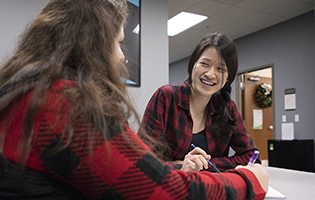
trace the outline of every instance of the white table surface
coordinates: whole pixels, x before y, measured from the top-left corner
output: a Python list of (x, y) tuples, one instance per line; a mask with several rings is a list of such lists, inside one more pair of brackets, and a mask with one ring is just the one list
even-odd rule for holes
[(265, 167), (265, 168), (269, 175), (269, 185), (276, 190), (285, 195), (287, 200), (310, 200), (315, 199), (315, 173), (300, 171), (281, 168), (271, 167)]

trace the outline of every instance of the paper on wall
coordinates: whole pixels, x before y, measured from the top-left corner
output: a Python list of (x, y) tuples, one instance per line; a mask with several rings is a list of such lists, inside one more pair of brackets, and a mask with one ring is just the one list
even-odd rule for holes
[(253, 112), (253, 129), (262, 129), (263, 125), (263, 115), (262, 110), (254, 109)]
[(282, 138), (284, 140), (293, 140), (294, 138), (294, 124), (292, 123), (282, 123), (282, 130), (281, 128)]

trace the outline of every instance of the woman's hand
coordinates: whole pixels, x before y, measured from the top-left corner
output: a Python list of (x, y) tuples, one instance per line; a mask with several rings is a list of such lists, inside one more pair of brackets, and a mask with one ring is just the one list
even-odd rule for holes
[(267, 194), (268, 190), (269, 180), (269, 175), (266, 171), (262, 165), (258, 164), (254, 164), (252, 165), (242, 166), (238, 166), (234, 169), (245, 168), (253, 172), (257, 178), (259, 182), (262, 187), (266, 192)]
[(205, 151), (198, 147), (196, 147), (196, 148), (189, 152), (185, 157), (184, 161), (182, 162), (182, 166), (181, 170), (185, 171), (186, 172), (193, 171), (198, 172), (204, 168), (204, 169), (208, 169), (208, 163), (206, 159), (210, 159), (212, 157), (205, 152)]

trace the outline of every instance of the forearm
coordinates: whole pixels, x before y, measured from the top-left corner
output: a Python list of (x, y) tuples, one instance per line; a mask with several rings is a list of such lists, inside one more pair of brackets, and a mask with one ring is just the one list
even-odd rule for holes
[[(248, 151), (241, 153), (236, 153), (232, 156), (218, 157), (213, 157), (211, 158), (211, 162), (221, 171), (225, 171), (230, 169), (234, 169), (236, 166), (241, 165), (247, 165), (248, 162), (253, 153), (256, 149), (251, 150), (253, 151)], [(259, 157), (256, 161), (256, 163), (261, 163), (260, 159)], [(212, 171), (212, 169), (209, 170)]]
[[(190, 176), (189, 183), (191, 189), (190, 190), (189, 199), (231, 199), (235, 200), (240, 199), (264, 199), (266, 192), (263, 190), (256, 177), (251, 171), (244, 169), (240, 170), (230, 170), (226, 172), (218, 174), (215, 174), (204, 171), (196, 173), (192, 172), (187, 172)], [(203, 193), (203, 188), (196, 184), (201, 183), (205, 184), (206, 197), (201, 196)]]

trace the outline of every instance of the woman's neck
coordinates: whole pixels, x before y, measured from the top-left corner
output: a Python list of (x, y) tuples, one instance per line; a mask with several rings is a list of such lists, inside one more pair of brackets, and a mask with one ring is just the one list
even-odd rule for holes
[(199, 94), (198, 94), (193, 90), (192, 89), (189, 96), (190, 106), (191, 107), (199, 113), (202, 112), (204, 112), (211, 98), (211, 95), (210, 97), (208, 96), (202, 96)]
[(190, 102), (189, 107), (190, 105), (190, 111), (193, 122), (193, 133), (197, 133), (205, 129), (206, 117), (207, 116), (206, 109), (208, 103), (210, 99), (211, 98), (204, 98), (200, 96), (194, 95), (191, 92), (190, 98), (189, 96)]

